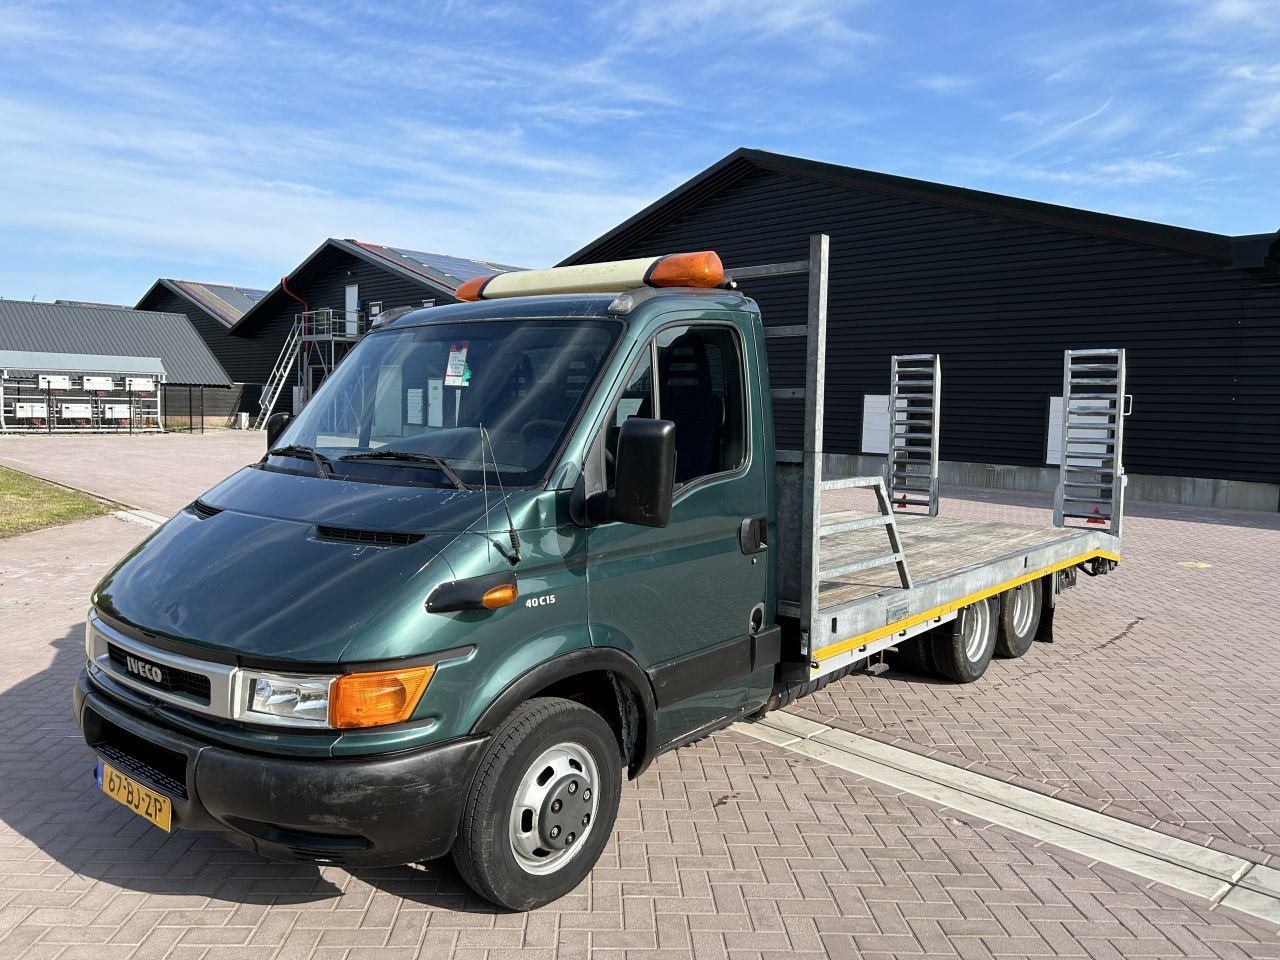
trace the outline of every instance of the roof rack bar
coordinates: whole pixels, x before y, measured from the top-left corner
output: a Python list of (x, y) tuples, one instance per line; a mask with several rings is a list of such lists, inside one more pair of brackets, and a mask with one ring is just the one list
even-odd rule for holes
[(734, 268), (725, 270), (725, 281), (731, 281), (795, 275), (808, 273), (810, 268), (810, 260), (800, 260)]

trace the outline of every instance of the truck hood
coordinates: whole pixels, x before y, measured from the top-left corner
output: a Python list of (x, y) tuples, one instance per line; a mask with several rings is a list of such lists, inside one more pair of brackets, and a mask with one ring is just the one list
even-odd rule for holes
[[(369, 620), (394, 601), (422, 603), (432, 586), (453, 576), (438, 552), (484, 514), (481, 494), (451, 489), (352, 482), (245, 468), (202, 496), (194, 509), (184, 509), (118, 564), (94, 590), (94, 605), (103, 613), (143, 632), (260, 660), (336, 663)], [(396, 545), (375, 545), (360, 541), (373, 532), (398, 535)], [(429, 638), (422, 638), (422, 650), (430, 650)]]

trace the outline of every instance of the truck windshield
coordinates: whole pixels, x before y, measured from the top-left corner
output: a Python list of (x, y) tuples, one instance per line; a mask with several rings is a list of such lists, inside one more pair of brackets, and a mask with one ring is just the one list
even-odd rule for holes
[[(507, 487), (535, 485), (542, 480), (611, 349), (621, 327), (614, 322), (573, 319), (514, 319), (430, 324), (370, 334), (334, 371), (282, 437), (280, 445), (313, 450), (331, 463), (334, 475), (375, 481), (421, 483), (444, 486), (480, 484), (482, 478), (482, 426), (489, 436), (483, 452), (492, 482), (495, 462)], [(288, 455), (270, 462), (282, 468), (305, 469)]]

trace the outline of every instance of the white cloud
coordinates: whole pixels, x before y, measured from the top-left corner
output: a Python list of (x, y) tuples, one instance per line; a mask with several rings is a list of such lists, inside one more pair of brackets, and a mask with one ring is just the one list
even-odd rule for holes
[(1275, 30), (1277, 25), (1276, 21), (1277, 9), (1273, 0), (1208, 0), (1197, 0), (1194, 6), (1202, 18), (1223, 24), (1235, 26), (1241, 25), (1258, 26)]
[(976, 82), (976, 78), (944, 74), (932, 74), (912, 81), (910, 85), (917, 88), (943, 95), (951, 95), (965, 92), (973, 88)]
[(1150, 159), (1125, 159), (1100, 164), (1094, 168), (1094, 181), (1113, 186), (1152, 182), (1170, 179), (1186, 179), (1190, 173), (1185, 167), (1162, 160)]
[(1067, 137), (1073, 132), (1103, 115), (1114, 102), (1114, 95), (1108, 97), (1101, 105), (1083, 115), (1067, 120), (1053, 123), (1048, 129), (1013, 154), (1015, 158), (1057, 142)]
[(679, 0), (639, 3), (629, 1), (599, 9), (598, 17), (616, 26), (627, 41), (659, 41), (674, 48), (681, 48), (703, 43), (721, 44), (729, 37), (755, 43), (798, 38), (805, 41), (851, 47), (877, 42), (877, 34), (850, 26), (844, 16), (861, 3), (836, 0), (703, 0), (697, 3)]
[(1272, 64), (1245, 64), (1232, 67), (1228, 69), (1227, 73), (1230, 78), (1250, 83), (1265, 84), (1280, 84), (1280, 62)]
[[(12, 229), (58, 229), (120, 255), (214, 257), (292, 264), (328, 234), (400, 242), (510, 262), (549, 262), (583, 242), (586, 223), (601, 231), (648, 201), (648, 192), (616, 191), (592, 159), (539, 153), (516, 131), (448, 137), (444, 130), (406, 123), (390, 147), (367, 154), (352, 151), (340, 137), (295, 137), (287, 128), (257, 129), (248, 156), (235, 129), (143, 129), (140, 120), (123, 115), (102, 117), (100, 127), (87, 128), (74, 112), (35, 111), (11, 101), (0, 101), (0, 126), (23, 133), (0, 144), (0, 166), (23, 188), (0, 208), (0, 222)], [(348, 188), (361, 181), (361, 169), (376, 168), (388, 174), (362, 191)], [(251, 174), (254, 169), (280, 171), (272, 180)], [(308, 177), (316, 169), (326, 170), (325, 182)], [(327, 182), (348, 186), (341, 192)]]
[(1059, 83), (1074, 79), (1084, 73), (1086, 69), (1083, 63), (1077, 60), (1072, 60), (1048, 74), (1045, 78), (1045, 83)]

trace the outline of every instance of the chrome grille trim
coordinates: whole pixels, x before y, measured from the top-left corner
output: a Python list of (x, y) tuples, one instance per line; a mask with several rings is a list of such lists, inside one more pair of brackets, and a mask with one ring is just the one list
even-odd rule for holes
[[(228, 720), (236, 718), (236, 705), (241, 699), (241, 672), (234, 666), (189, 658), (139, 641), (116, 630), (91, 613), (87, 622), (86, 643), (88, 658), (96, 667), (122, 685), (151, 697), (196, 713)], [(210, 684), (209, 703), (178, 691), (167, 691), (133, 676), (110, 657), (109, 643), (146, 660), (206, 677)]]

